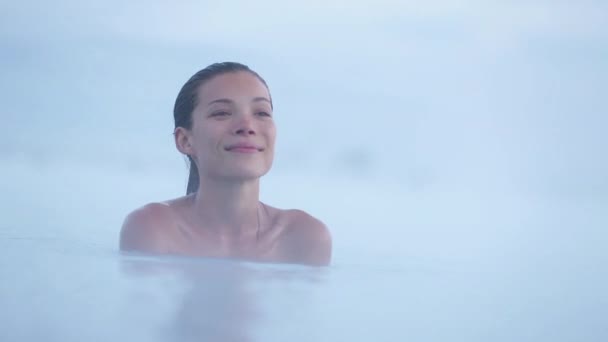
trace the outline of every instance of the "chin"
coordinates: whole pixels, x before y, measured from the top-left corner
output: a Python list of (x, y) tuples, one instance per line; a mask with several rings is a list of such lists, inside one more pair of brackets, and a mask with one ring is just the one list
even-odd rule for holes
[(269, 167), (246, 167), (243, 166), (239, 167), (233, 167), (228, 169), (221, 173), (221, 178), (229, 179), (237, 181), (241, 181), (252, 180), (258, 179), (268, 173), (270, 169)]

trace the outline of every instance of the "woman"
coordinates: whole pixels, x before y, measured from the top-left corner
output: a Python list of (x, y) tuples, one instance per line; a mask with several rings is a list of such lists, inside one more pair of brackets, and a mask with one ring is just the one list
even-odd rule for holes
[(227, 62), (213, 64), (193, 75), (182, 88), (177, 97), (174, 109), (175, 128), (174, 135), (176, 148), (190, 159), (190, 173), (186, 196), (160, 203), (151, 203), (129, 214), (125, 220), (120, 237), (120, 250), (219, 258), (236, 258), (254, 261), (295, 263), (311, 265), (329, 265), (331, 257), (331, 237), (325, 225), (317, 219), (300, 210), (282, 210), (259, 202), (259, 178), (269, 171), (273, 161), (276, 130), (273, 118), (272, 99), (266, 82), (255, 72), (242, 64)]

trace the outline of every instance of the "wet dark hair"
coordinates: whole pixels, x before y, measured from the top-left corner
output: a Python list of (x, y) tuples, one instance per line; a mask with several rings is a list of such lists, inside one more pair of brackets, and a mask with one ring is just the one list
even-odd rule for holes
[[(192, 129), (192, 113), (198, 102), (197, 94), (199, 87), (208, 81), (217, 76), (228, 73), (241, 72), (248, 72), (255, 76), (268, 88), (268, 86), (262, 77), (246, 65), (234, 62), (222, 62), (212, 64), (194, 74), (182, 87), (177, 96), (174, 107), (174, 114), (175, 128), (182, 127), (189, 130)], [(187, 195), (197, 191), (199, 187), (199, 176), (198, 167), (192, 157), (188, 155), (190, 167), (187, 189)]]

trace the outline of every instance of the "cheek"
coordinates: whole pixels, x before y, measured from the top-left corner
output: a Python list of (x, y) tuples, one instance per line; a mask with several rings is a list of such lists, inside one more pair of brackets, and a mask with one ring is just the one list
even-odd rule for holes
[(269, 126), (268, 135), (268, 144), (273, 148), (276, 140), (276, 128), (273, 124), (270, 128)]
[(207, 160), (211, 160), (217, 157), (217, 150), (220, 145), (219, 141), (215, 139), (213, 134), (207, 130), (197, 130), (193, 136), (193, 142), (192, 146), (194, 154), (201, 162)]

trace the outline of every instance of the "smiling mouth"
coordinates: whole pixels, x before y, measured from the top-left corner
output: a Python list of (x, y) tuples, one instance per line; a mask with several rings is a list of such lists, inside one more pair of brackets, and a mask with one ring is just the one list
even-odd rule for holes
[(229, 147), (225, 148), (225, 150), (231, 152), (248, 153), (261, 152), (265, 150), (262, 148), (253, 147), (247, 146), (236, 146), (234, 147)]

